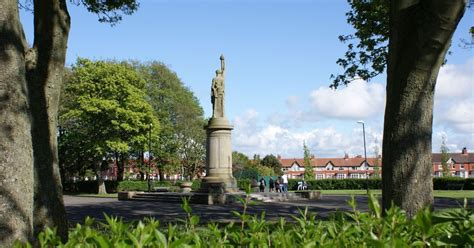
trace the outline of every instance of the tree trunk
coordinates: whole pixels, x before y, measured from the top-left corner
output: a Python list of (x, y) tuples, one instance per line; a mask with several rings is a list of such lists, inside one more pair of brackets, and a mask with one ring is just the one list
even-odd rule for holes
[(382, 185), (384, 209), (390, 208), (392, 203), (399, 206), (407, 212), (408, 216), (413, 216), (419, 209), (433, 204), (432, 163), (431, 155), (432, 151), (431, 143), (432, 137), (433, 101), (437, 75), (445, 57), (446, 52), (450, 45), (451, 38), (464, 12), (465, 4), (463, 0), (403, 0), (390, 2), (390, 34), (387, 85), (387, 98), (384, 124)]
[(143, 168), (145, 164), (144, 159), (144, 152), (142, 149), (140, 152), (140, 164), (139, 168), (140, 180), (143, 181), (145, 180), (145, 173), (143, 172)]
[(25, 75), (25, 51), (27, 47), (19, 18), (17, 1), (9, 0), (0, 0), (0, 121), (0, 247), (10, 247), (13, 241), (17, 239), (24, 241), (31, 239), (33, 231), (33, 168), (30, 119), (28, 109), (28, 92)]
[(125, 163), (126, 161), (125, 156), (124, 154), (121, 154), (117, 155), (117, 180), (118, 182), (123, 181), (124, 173)]
[(28, 51), (26, 65), (28, 86), (32, 120), (32, 138), (35, 174), (34, 213), (34, 228), (35, 236), (48, 226), (55, 227), (63, 240), (67, 239), (67, 221), (62, 194), (62, 187), (59, 173), (57, 143), (57, 114), (62, 83), (70, 22), (65, 0), (52, 0), (46, 1), (34, 0), (34, 30), (35, 37), (33, 47)]

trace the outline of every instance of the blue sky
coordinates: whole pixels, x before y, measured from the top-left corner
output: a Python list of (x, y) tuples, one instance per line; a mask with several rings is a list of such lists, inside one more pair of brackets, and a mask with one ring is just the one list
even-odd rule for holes
[[(235, 127), (233, 134), (233, 148), (250, 156), (254, 154), (280, 154), (286, 157), (303, 157), (303, 142), (307, 143), (312, 153), (320, 157), (342, 157), (346, 152), (351, 156), (363, 153), (361, 125), (355, 122), (363, 119), (366, 123), (368, 155), (372, 154), (375, 146), (380, 147), (383, 127), (383, 114), (385, 99), (385, 74), (374, 79), (369, 83), (357, 82), (332, 92), (328, 87), (331, 81), (328, 76), (341, 71), (335, 62), (345, 51), (345, 45), (338, 41), (338, 35), (350, 33), (352, 29), (346, 22), (345, 14), (350, 6), (344, 0), (143, 0), (140, 9), (132, 16), (125, 16), (122, 22), (115, 26), (98, 23), (96, 16), (87, 12), (83, 7), (69, 6), (72, 22), (67, 58), (67, 64), (73, 64), (78, 56), (93, 59), (142, 60), (158, 60), (168, 65), (196, 95), (204, 109), (207, 117), (211, 115), (210, 92), (211, 79), (219, 65), (219, 57), (222, 52), (226, 58), (226, 115)], [(453, 40), (452, 54), (448, 58), (448, 63), (441, 71), (436, 96), (433, 141), (433, 150), (438, 152), (441, 135), (445, 135), (452, 151), (459, 151), (464, 146), (474, 150), (474, 50), (460, 49), (459, 38), (469, 39), (467, 28), (474, 25), (473, 11), (468, 9)], [(27, 37), (31, 40), (31, 18), (29, 14), (22, 13)]]

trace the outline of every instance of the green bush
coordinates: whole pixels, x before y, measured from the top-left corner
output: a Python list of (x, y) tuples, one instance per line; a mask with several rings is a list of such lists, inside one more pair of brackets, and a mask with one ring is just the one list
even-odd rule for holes
[(192, 187), (191, 186), (192, 190), (197, 190), (201, 188), (201, 180), (193, 180)]
[[(148, 182), (146, 181), (132, 180), (127, 180), (125, 181), (121, 181), (118, 186), (118, 191), (147, 191), (148, 189)], [(168, 187), (173, 185), (172, 181), (155, 181), (153, 180), (151, 185), (152, 189), (154, 187)]]
[[(106, 222), (97, 224), (93, 219), (87, 218), (82, 226), (78, 224), (70, 230), (68, 242), (63, 244), (54, 230), (48, 229), (38, 235), (38, 242), (40, 247), (471, 247), (474, 242), (474, 223), (472, 209), (461, 208), (432, 212), (429, 208), (422, 210), (412, 219), (407, 217), (401, 209), (393, 207), (382, 216), (380, 207), (377, 200), (371, 195), (369, 203), (369, 211), (364, 213), (357, 211), (354, 199), (349, 203), (354, 210), (346, 213), (337, 213), (327, 221), (318, 220), (314, 214), (301, 209), (299, 216), (293, 216), (293, 222), (286, 222), (285, 218), (280, 218), (276, 223), (266, 221), (264, 212), (261, 216), (250, 216), (245, 213), (249, 201), (249, 197), (240, 200), (244, 205), (242, 213), (233, 212), (240, 219), (238, 223), (232, 222), (225, 224), (210, 223), (206, 225), (200, 225), (198, 216), (192, 215), (192, 210), (189, 204), (185, 201), (182, 208), (188, 216), (178, 224), (171, 224), (160, 226), (160, 221), (148, 218), (141, 222), (125, 223), (118, 218), (106, 216)], [(13, 247), (32, 247), (27, 244), (16, 242)]]
[(433, 178), (433, 183), (434, 189), (441, 190), (474, 190), (474, 178), (469, 178), (447, 177), (441, 177), (439, 178)]
[(237, 185), (240, 190), (244, 190), (248, 188), (251, 183), (251, 180), (253, 179), (240, 179), (238, 180), (237, 181)]
[[(306, 181), (309, 190), (326, 190), (351, 189), (355, 190), (366, 189), (367, 185), (369, 189), (381, 189), (382, 182), (382, 178), (369, 178), (368, 180), (364, 179), (332, 179), (310, 180)], [(441, 178), (433, 178), (433, 190), (474, 190), (474, 178), (443, 177)], [(289, 179), (289, 190), (297, 190), (298, 183), (302, 179)]]

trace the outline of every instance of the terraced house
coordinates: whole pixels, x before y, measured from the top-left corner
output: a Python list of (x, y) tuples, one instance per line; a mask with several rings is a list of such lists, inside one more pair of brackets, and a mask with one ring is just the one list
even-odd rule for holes
[[(311, 155), (311, 164), (315, 179), (333, 179), (356, 178), (367, 178), (380, 177), (382, 168), (382, 159), (380, 156), (376, 158), (367, 158), (367, 164), (362, 156), (349, 157), (347, 153), (345, 156), (340, 158), (319, 158)], [(448, 167), (452, 176), (465, 178), (474, 177), (474, 154), (469, 154), (466, 147), (459, 153), (449, 153), (449, 158), (447, 161)], [(284, 158), (277, 156), (282, 165), (283, 174), (287, 174), (289, 178), (302, 178), (305, 170), (303, 158)], [(443, 176), (441, 161), (441, 153), (433, 153), (432, 157), (433, 163), (433, 176), (438, 177)]]

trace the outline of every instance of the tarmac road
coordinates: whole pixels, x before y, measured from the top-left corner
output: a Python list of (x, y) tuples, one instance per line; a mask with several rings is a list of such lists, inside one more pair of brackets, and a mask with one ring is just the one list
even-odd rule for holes
[[(86, 216), (92, 217), (98, 220), (104, 220), (104, 212), (108, 215), (121, 217), (125, 220), (138, 220), (147, 217), (153, 217), (163, 223), (176, 222), (180, 219), (184, 219), (186, 214), (182, 209), (180, 203), (153, 202), (143, 201), (119, 201), (115, 198), (82, 197), (64, 195), (64, 201), (70, 224), (82, 223)], [(347, 202), (351, 196), (331, 195), (324, 195), (321, 200), (263, 203), (249, 206), (247, 212), (252, 215), (256, 214), (259, 215), (265, 212), (266, 220), (278, 220), (281, 216), (288, 220), (292, 220), (291, 215), (299, 216), (299, 210), (304, 210), (306, 206), (310, 212), (316, 213), (318, 217), (326, 218), (332, 213), (339, 211), (352, 211)], [(224, 222), (237, 221), (238, 219), (231, 211), (242, 212), (243, 208), (241, 204), (217, 205), (191, 204), (192, 214), (200, 216), (201, 222)], [(463, 206), (463, 200), (459, 200), (448, 198), (435, 198), (435, 209), (458, 207)], [(367, 196), (355, 196), (358, 211), (367, 211)], [(468, 207), (474, 207), (474, 199), (470, 199), (468, 203)]]

